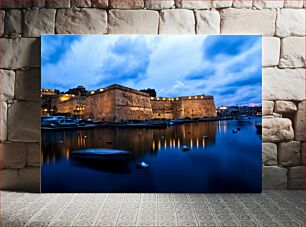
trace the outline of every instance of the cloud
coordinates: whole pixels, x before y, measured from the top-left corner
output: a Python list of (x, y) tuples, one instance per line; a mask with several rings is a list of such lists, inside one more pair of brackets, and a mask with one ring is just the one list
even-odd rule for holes
[(155, 88), (158, 96), (174, 97), (205, 94), (214, 95), (217, 106), (224, 105), (244, 104), (250, 102), (261, 102), (261, 36), (207, 36), (203, 35), (193, 36), (187, 35), (173, 36), (169, 35), (157, 36), (142, 36), (132, 35), (128, 36), (112, 35), (90, 35), (70, 37), (66, 36), (49, 36), (46, 40), (43, 36), (42, 49), (43, 60), (42, 65), (42, 86), (46, 88), (55, 88), (63, 90), (80, 85), (84, 85), (90, 90), (116, 83), (136, 89)]

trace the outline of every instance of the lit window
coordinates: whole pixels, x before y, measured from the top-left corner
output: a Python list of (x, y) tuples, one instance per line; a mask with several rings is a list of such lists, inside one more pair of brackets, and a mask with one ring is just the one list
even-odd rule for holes
[(196, 99), (197, 99), (197, 96), (193, 97)]
[(191, 99), (191, 96), (187, 97), (190, 99)]
[(92, 91), (91, 94), (94, 94), (96, 92)]
[(101, 87), (100, 92), (104, 91), (103, 87), (102, 89)]

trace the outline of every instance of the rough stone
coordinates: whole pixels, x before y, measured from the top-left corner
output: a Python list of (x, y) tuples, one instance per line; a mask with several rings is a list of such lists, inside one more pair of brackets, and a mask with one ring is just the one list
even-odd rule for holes
[(275, 112), (280, 113), (289, 113), (297, 111), (297, 107), (296, 104), (290, 101), (283, 101), (279, 100), (281, 101), (276, 101), (275, 104)]
[(196, 0), (198, 1), (190, 0), (175, 0), (175, 4), (177, 8), (194, 9), (208, 9), (212, 7), (212, 3), (211, 0)]
[(26, 37), (38, 37), (42, 35), (43, 34), (54, 34), (55, 22), (55, 18), (56, 10), (54, 9), (39, 9), (41, 10), (35, 9), (37, 10), (32, 10), (24, 12), (24, 25), (23, 36)]
[(227, 8), (232, 6), (233, 1), (231, 0), (212, 0), (212, 8)]
[(4, 22), (5, 18), (4, 20), (5, 16), (5, 11), (1, 10), (0, 11), (0, 35), (2, 36), (4, 33)]
[(13, 9), (30, 8), (32, 6), (32, 2), (29, 0), (1, 0), (0, 8), (5, 9)]
[(301, 166), (297, 167), (293, 167), (289, 168), (288, 175), (288, 189), (294, 189), (294, 190), (298, 189), (300, 190), (305, 188), (304, 182), (305, 176), (305, 171), (304, 166)]
[(263, 100), (288, 100), (297, 101), (305, 99), (305, 74), (303, 69), (286, 69), (268, 68), (264, 68), (262, 72), (263, 94)]
[(159, 15), (158, 12), (149, 10), (109, 10), (109, 33), (118, 34), (157, 34), (158, 32)]
[(260, 10), (244, 9), (237, 9), (231, 8), (229, 9), (225, 9), (221, 10), (220, 14), (221, 18), (221, 34), (243, 34), (248, 33), (257, 34), (261, 34), (264, 36), (274, 36), (275, 26), (276, 14), (275, 10), (267, 9)]
[(306, 58), (305, 57), (305, 37), (288, 37), (282, 39), (282, 47), (280, 63), (280, 67), (283, 68), (293, 68), (304, 67)]
[(15, 87), (15, 99), (19, 100), (36, 101), (40, 101), (40, 90), (41, 86), (40, 77), (40, 68), (31, 68), (33, 69), (25, 70), (19, 70), (16, 72)]
[(27, 166), (34, 166), (39, 167), (40, 165), (40, 144), (38, 143), (28, 143), (27, 146), (28, 153), (27, 154)]
[(6, 141), (7, 139), (7, 103), (5, 102), (1, 102), (0, 105), (0, 142)]
[(305, 142), (302, 142), (301, 145), (301, 160), (300, 161), (301, 165), (305, 166), (306, 165), (305, 152), (306, 152), (305, 149)]
[(257, 8), (257, 9), (270, 8), (282, 8), (284, 4), (284, 0), (271, 0), (273, 1), (269, 0), (254, 0), (253, 2), (253, 6)]
[(262, 40), (262, 51), (263, 51), (262, 55), (263, 61), (262, 59), (263, 65), (264, 66), (275, 66), (279, 64), (280, 52), (280, 39), (276, 37), (263, 37)]
[(263, 143), (262, 146), (262, 161), (263, 165), (270, 166), (277, 165), (277, 145), (273, 143)]
[(252, 1), (248, 0), (234, 0), (233, 5), (234, 8), (252, 8)]
[(58, 10), (56, 18), (56, 33), (61, 34), (99, 34), (107, 32), (107, 14), (104, 10), (84, 8), (80, 9), (76, 8), (72, 8), (70, 9), (62, 9)]
[(40, 67), (40, 39), (32, 38), (24, 38), (10, 39), (0, 38), (0, 48), (2, 48), (2, 58), (0, 62), (0, 68), (6, 68), (15, 69), (27, 67)]
[(121, 9), (139, 9), (144, 8), (144, 0), (132, 0), (134, 1), (128, 0), (109, 0), (109, 2), (110, 8)]
[(193, 11), (185, 9), (176, 9), (174, 10), (162, 10), (161, 12), (160, 25), (159, 33), (162, 34), (194, 34), (195, 32), (195, 20)]
[(71, 7), (91, 7), (91, 0), (71, 0)]
[(291, 141), (289, 142), (282, 142), (279, 144), (278, 155), (278, 164), (286, 167), (293, 166), (298, 166), (300, 163), (300, 142), (296, 141)]
[(22, 33), (22, 11), (20, 10), (8, 10), (5, 15), (4, 28), (4, 32), (5, 34), (18, 33)]
[(275, 118), (263, 118), (262, 121), (263, 126), (262, 133), (262, 138), (263, 142), (274, 142), (287, 141), (291, 141), (294, 137), (294, 132), (292, 127), (292, 123), (290, 119), (282, 118), (277, 118), (273, 117)]
[(39, 8), (44, 8), (46, 5), (45, 0), (33, 0), (32, 3), (32, 7)]
[(70, 6), (70, 0), (45, 0), (46, 2), (47, 9), (48, 8), (56, 8), (54, 9), (61, 8), (69, 8)]
[(0, 143), (0, 159), (2, 164), (2, 169), (5, 168), (20, 169), (25, 167), (26, 166), (27, 154), (27, 148), (26, 143), (3, 143), (5, 144)]
[(145, 0), (145, 8), (148, 9), (157, 10), (173, 8), (175, 4), (174, 0)]
[(300, 141), (305, 141), (305, 101), (298, 103), (298, 110), (295, 117), (294, 122), (295, 136), (295, 140)]
[(18, 142), (36, 142), (40, 141), (40, 102), (14, 102), (8, 110), (8, 140)]
[(33, 192), (39, 192), (40, 190), (40, 168), (36, 167), (29, 167), (18, 170), (8, 169), (0, 170), (0, 174), (1, 184), (0, 186), (2, 190), (12, 190), (16, 191)]
[(218, 11), (214, 11), (202, 10), (200, 12), (198, 9), (195, 13), (196, 17), (196, 22), (197, 20), (196, 27), (196, 33), (199, 34), (219, 34), (220, 32), (220, 15)]
[(274, 106), (274, 102), (272, 101), (263, 101), (262, 104), (262, 114), (265, 115), (273, 115)]
[(108, 0), (91, 0), (92, 6), (96, 8), (108, 8)]
[(0, 69), (0, 102), (14, 99), (14, 92), (15, 76), (15, 72), (11, 70), (4, 70)]
[(262, 183), (263, 189), (287, 189), (287, 170), (288, 169), (277, 166), (264, 166), (262, 170)]
[(276, 35), (280, 37), (295, 36), (304, 36), (305, 34), (305, 10), (303, 9), (281, 9), (278, 13), (276, 23)]
[(303, 0), (285, 0), (284, 3), (284, 7), (287, 8), (303, 8)]

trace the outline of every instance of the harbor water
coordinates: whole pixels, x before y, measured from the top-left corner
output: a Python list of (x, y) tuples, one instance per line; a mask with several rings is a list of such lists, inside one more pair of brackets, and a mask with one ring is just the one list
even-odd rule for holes
[[(106, 127), (76, 130), (42, 131), (42, 149), (41, 186), (42, 192), (152, 192), (195, 193), (218, 192), (261, 192), (261, 177), (262, 173), (261, 152), (261, 136), (256, 133), (256, 123), (260, 122), (261, 118), (254, 117), (245, 121), (234, 120), (188, 123), (169, 126), (164, 129)], [(129, 151), (131, 155), (126, 158), (118, 160), (114, 159), (102, 160), (75, 158), (70, 152), (86, 148), (102, 148)], [(142, 168), (137, 165), (140, 161), (150, 165), (146, 168)]]

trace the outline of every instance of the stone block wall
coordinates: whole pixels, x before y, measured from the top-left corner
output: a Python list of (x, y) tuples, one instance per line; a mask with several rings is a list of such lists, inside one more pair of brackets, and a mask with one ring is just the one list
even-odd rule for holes
[(304, 168), (305, 163), (304, 156), (305, 139), (304, 134), (305, 76), (305, 10), (306, 2), (301, 0), (0, 0), (0, 46), (1, 50), (0, 73), (0, 119), (1, 189), (39, 191), (39, 156), (40, 126), (39, 122), (40, 108), (40, 103), (37, 97), (40, 77), (39, 73), (40, 61), (40, 34), (71, 34), (75, 33), (98, 34), (232, 34), (263, 34), (263, 93), (265, 118), (263, 122), (263, 188), (299, 189), (303, 188)]

